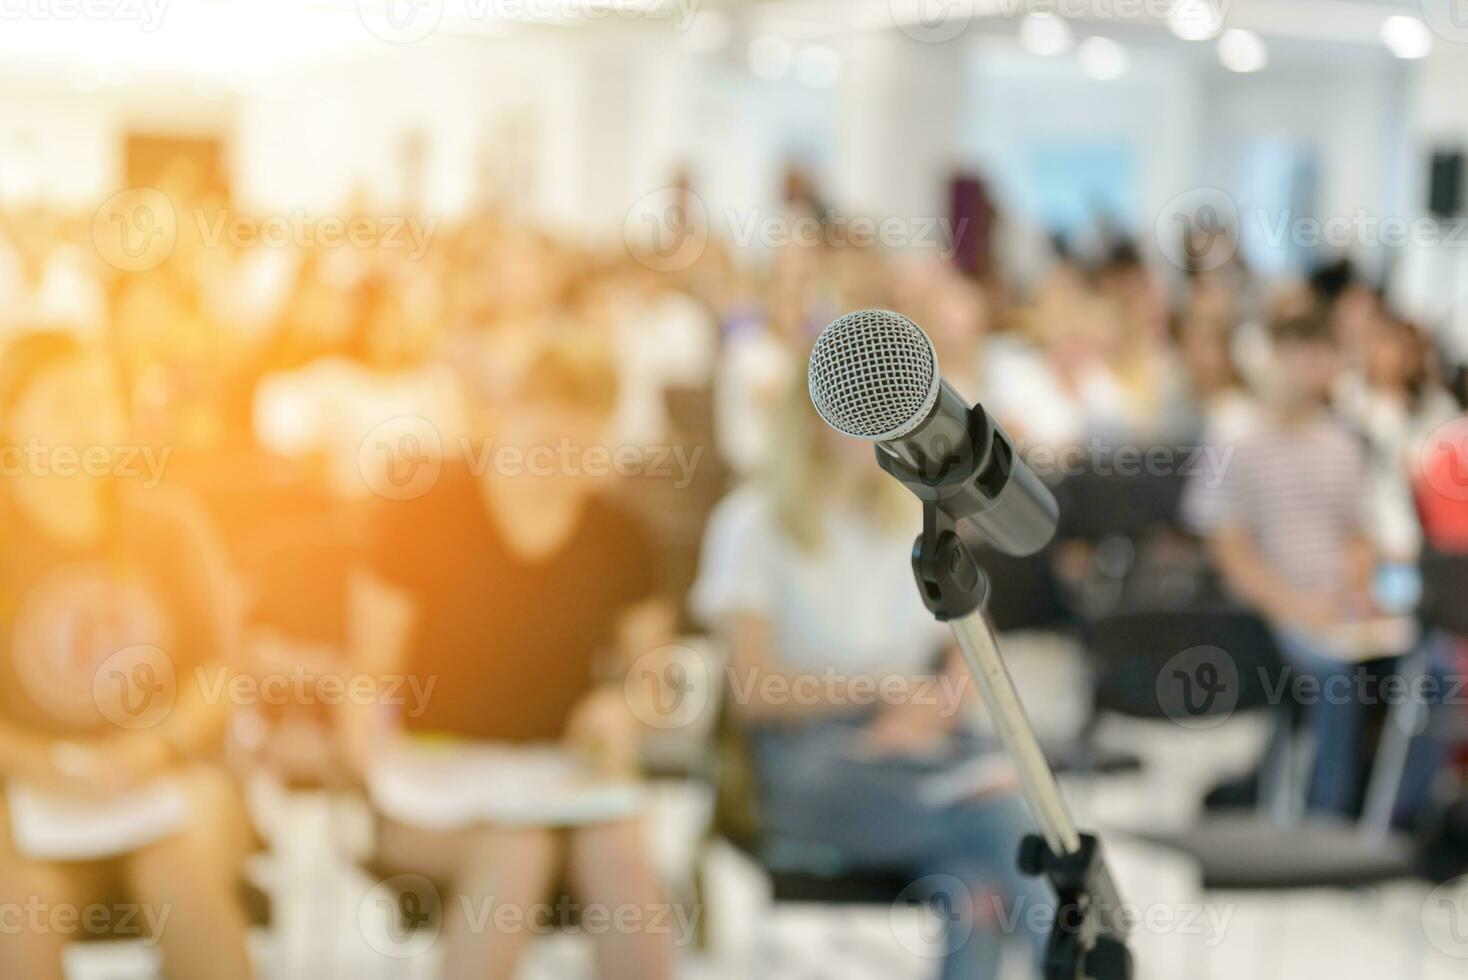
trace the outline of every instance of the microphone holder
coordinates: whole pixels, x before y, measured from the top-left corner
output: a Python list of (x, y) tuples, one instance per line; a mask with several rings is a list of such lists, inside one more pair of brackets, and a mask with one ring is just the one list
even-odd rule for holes
[(948, 623), (985, 700), (995, 727), (1018, 770), (1026, 799), (1042, 831), (1023, 840), (1018, 865), (1024, 875), (1047, 878), (1059, 901), (1045, 953), (1044, 980), (1132, 980), (1133, 960), (1125, 942), (1130, 928), (1098, 838), (1078, 831), (1001, 655), (994, 632), (984, 613), (990, 583), (973, 555), (987, 537), (969, 518), (969, 506), (960, 505), (956, 516), (944, 504), (971, 492), (972, 473), (950, 473), (936, 480), (928, 479), (879, 445), (877, 452), (879, 464), (923, 500), (923, 530), (913, 546), (912, 565), (922, 599), (937, 620)]

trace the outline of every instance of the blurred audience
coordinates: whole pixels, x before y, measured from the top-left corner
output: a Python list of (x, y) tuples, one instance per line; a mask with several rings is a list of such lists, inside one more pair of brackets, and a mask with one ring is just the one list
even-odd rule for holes
[[(787, 857), (959, 876), (976, 897), (1045, 898), (1012, 870), (1015, 843), (1030, 822), (1005, 777), (937, 806), (919, 802), (936, 763), (995, 761), (973, 707), (906, 697), (858, 705), (853, 677), (904, 691), (965, 691), (965, 677), (913, 589), (907, 558), (918, 517), (912, 501), (871, 463), (871, 448), (820, 427), (805, 396), (804, 361), (816, 332), (847, 309), (890, 305), (932, 334), (946, 378), (997, 416), (1023, 450), (1093, 469), (1130, 451), (1216, 446), (1222, 466), (1192, 479), (1180, 515), (1200, 565), (1210, 560), (1234, 597), (1266, 617), (1294, 669), (1323, 683), (1355, 676), (1355, 662), (1334, 645), (1336, 626), (1379, 617), (1372, 573), (1415, 563), (1422, 547), (1468, 551), (1468, 445), (1436, 338), (1404, 318), (1346, 262), (1327, 262), (1306, 282), (1260, 282), (1212, 236), (1186, 253), (1196, 266), (1172, 282), (1135, 244), (1112, 237), (1091, 262), (1062, 251), (1047, 268), (977, 279), (930, 253), (894, 254), (823, 225), (819, 242), (781, 246), (760, 262), (715, 239), (691, 267), (663, 273), (556, 238), (488, 208), (438, 226), (422, 255), (388, 247), (209, 244), (182, 229), (174, 253), (158, 268), (132, 273), (104, 263), (83, 220), (42, 210), (11, 212), (0, 226), (0, 446), (7, 469), (0, 487), (1, 740), (0, 895), (79, 896), (116, 885), (175, 911), (161, 938), (170, 977), (244, 977), (244, 922), (234, 891), (251, 834), (221, 759), (231, 706), (199, 697), (193, 667), (411, 676), (426, 693), (417, 713), (352, 703), (322, 714), (337, 740), (323, 783), (362, 783), (378, 814), (377, 866), (441, 881), (445, 895), (535, 903), (565, 884), (585, 903), (662, 902), (638, 806), (640, 721), (622, 686), (630, 661), (669, 642), (682, 603), (733, 657), (727, 690), (753, 752), (766, 831)], [(67, 859), (29, 854), (17, 818), (75, 798), (121, 807), (149, 794), (183, 801), (184, 822), (121, 852)], [(1318, 753), (1309, 804), (1336, 815), (1357, 807), (1365, 705), (1354, 693), (1309, 707)], [(730, 471), (726, 497), (647, 526), (664, 501), (644, 481), (692, 431)], [(483, 935), (449, 915), (446, 970), (453, 977), (510, 977), (528, 933)], [(411, 777), (460, 784), (473, 766), (491, 788), (476, 817), (404, 811), (392, 787)], [(658, 978), (674, 970), (666, 935), (614, 931), (597, 938), (603, 976)], [(171, 712), (148, 727), (118, 722), (110, 681), (147, 683), (165, 663), (179, 682)], [(0, 947), (4, 975), (59, 977), (59, 936), (17, 935)], [(158, 473), (63, 476), (55, 451), (135, 449)], [(948, 954), (945, 977), (994, 976), (998, 945), (982, 935)], [(329, 527), (333, 557), (271, 567), (307, 524)], [(545, 796), (548, 773), (567, 763), (611, 794)], [(787, 187), (791, 214), (823, 221), (822, 197), (806, 174)], [(697, 585), (668, 589), (672, 559), (701, 545)], [(285, 590), (318, 621), (296, 637), (278, 623)], [(819, 698), (769, 697), (815, 685)]]

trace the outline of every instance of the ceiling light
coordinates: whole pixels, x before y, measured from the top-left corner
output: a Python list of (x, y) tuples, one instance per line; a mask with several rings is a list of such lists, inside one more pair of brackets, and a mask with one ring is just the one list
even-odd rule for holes
[(1394, 56), (1404, 59), (1416, 59), (1425, 57), (1430, 53), (1432, 46), (1432, 39), (1430, 31), (1422, 21), (1416, 18), (1404, 15), (1392, 15), (1383, 22), (1380, 33), (1383, 42)]
[(1119, 43), (1106, 37), (1094, 36), (1083, 41), (1078, 48), (1078, 56), (1082, 70), (1089, 76), (1098, 80), (1111, 80), (1124, 75), (1129, 66), (1129, 58), (1126, 51)]
[(1023, 47), (1031, 53), (1040, 56), (1055, 56), (1067, 50), (1073, 45), (1073, 35), (1069, 24), (1063, 19), (1051, 13), (1032, 13), (1023, 18), (1019, 27), (1019, 38)]
[(1206, 40), (1217, 36), (1222, 29), (1224, 17), (1223, 10), (1218, 0), (1175, 0), (1167, 15), (1167, 24), (1174, 34), (1185, 40)]
[(1218, 57), (1223, 66), (1231, 71), (1243, 73), (1255, 72), (1265, 67), (1268, 61), (1267, 51), (1261, 38), (1251, 31), (1240, 29), (1231, 29), (1224, 32), (1218, 42)]

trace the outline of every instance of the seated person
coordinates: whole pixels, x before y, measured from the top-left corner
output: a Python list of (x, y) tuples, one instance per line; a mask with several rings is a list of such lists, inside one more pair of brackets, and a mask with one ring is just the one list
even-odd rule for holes
[[(35, 901), (84, 909), (120, 889), (154, 919), (169, 978), (239, 980), (250, 976), (245, 919), (237, 894), (241, 864), (251, 839), (243, 809), (228, 777), (206, 760), (226, 727), (224, 709), (195, 682), (195, 669), (223, 657), (228, 647), (221, 554), (189, 499), (133, 479), (131, 456), (118, 455), (124, 436), (122, 399), (110, 365), (99, 353), (64, 335), (22, 335), (0, 356), (0, 449), (7, 468), (0, 487), (0, 766), (5, 798), (0, 801), (0, 904), (14, 908)], [(0, 976), (61, 979), (63, 946), (75, 935), (61, 930), (11, 931), (0, 944)], [(96, 839), (57, 842), (48, 820), (82, 809), (96, 827)], [(120, 822), (132, 825), (127, 841), (111, 838)], [(139, 805), (156, 814), (136, 827)]]
[(1370, 586), (1374, 555), (1365, 533), (1363, 493), (1369, 479), (1360, 442), (1328, 411), (1327, 404), (1340, 362), (1329, 324), (1313, 313), (1279, 318), (1271, 326), (1274, 355), (1279, 368), (1262, 397), (1261, 414), (1252, 433), (1242, 438), (1216, 486), (1189, 488), (1197, 493), (1188, 509), (1232, 592), (1259, 610), (1272, 625), (1284, 655), (1295, 670), (1319, 681), (1324, 694), (1308, 710), (1318, 749), (1308, 800), (1313, 810), (1340, 814), (1354, 807), (1358, 790), (1357, 754), (1365, 711), (1352, 683), (1357, 667), (1340, 659), (1326, 638), (1332, 627), (1373, 614)]
[[(369, 534), (370, 563), (353, 585), (349, 645), (358, 668), (378, 676), (406, 676), (425, 699), (380, 731), (369, 710), (344, 713), (379, 814), (378, 865), (426, 877), (445, 890), (446, 977), (456, 980), (510, 980), (531, 929), (485, 927), (477, 902), (528, 909), (550, 900), (564, 865), (577, 904), (648, 909), (666, 901), (647, 852), (646, 829), (636, 804), (599, 807), (572, 793), (553, 798), (536, 782), (537, 760), (568, 755), (592, 777), (626, 781), (635, 769), (638, 730), (615, 671), (603, 675), (616, 683), (597, 687), (598, 659), (658, 647), (672, 629), (665, 605), (654, 599), (652, 549), (642, 527), (614, 502), (585, 449), (607, 445), (618, 383), (609, 353), (589, 340), (555, 339), (537, 353), (507, 392), (471, 392), (469, 457), (445, 459), (434, 485), (419, 497), (380, 501)], [(673, 972), (673, 942), (660, 930), (595, 930), (599, 975), (612, 980), (667, 980)], [(490, 791), (468, 810), (447, 813), (447, 801), (465, 796), (454, 774), (476, 758), (483, 763), (478, 789)], [(403, 799), (392, 786), (427, 778), (422, 769), (440, 765), (444, 774), (436, 790)]]
[[(762, 830), (773, 841), (827, 864), (833, 855), (849, 870), (898, 870), (935, 885), (957, 880), (963, 887), (939, 894), (964, 928), (945, 924), (948, 947), (942, 975), (949, 980), (996, 977), (1000, 944), (970, 937), (1003, 910), (1053, 902), (1042, 883), (1020, 876), (1015, 866), (1020, 840), (1034, 825), (1015, 791), (1015, 773), (998, 758), (1002, 779), (934, 799), (935, 775), (974, 757), (973, 740), (962, 739), (963, 701), (971, 680), (950, 647), (952, 635), (925, 610), (910, 573), (910, 552), (920, 519), (915, 500), (873, 463), (871, 445), (838, 436), (820, 423), (801, 388), (783, 409), (784, 431), (773, 458), (783, 461), (763, 479), (736, 491), (718, 506), (707, 532), (699, 578), (693, 593), (694, 611), (724, 637), (732, 657), (729, 694), (737, 717), (751, 737)], [(950, 651), (947, 670), (937, 677), (944, 650)]]

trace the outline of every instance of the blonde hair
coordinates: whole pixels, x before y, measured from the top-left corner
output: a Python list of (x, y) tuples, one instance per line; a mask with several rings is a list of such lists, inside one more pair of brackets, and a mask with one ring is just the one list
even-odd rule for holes
[(554, 404), (587, 411), (603, 418), (609, 418), (616, 409), (619, 390), (618, 375), (613, 354), (605, 341), (592, 332), (567, 325), (549, 330), (529, 357), (525, 368), (514, 384), (515, 401)]
[[(831, 489), (842, 478), (831, 441), (822, 437), (821, 423), (803, 386), (792, 383), (783, 404), (770, 465), (761, 478), (773, 504), (775, 518), (782, 532), (802, 550), (811, 553), (824, 546), (822, 508), (831, 500)], [(871, 484), (868, 492), (850, 495), (877, 528), (894, 531), (915, 518), (918, 505), (897, 482), (878, 470), (873, 459), (870, 470)]]

